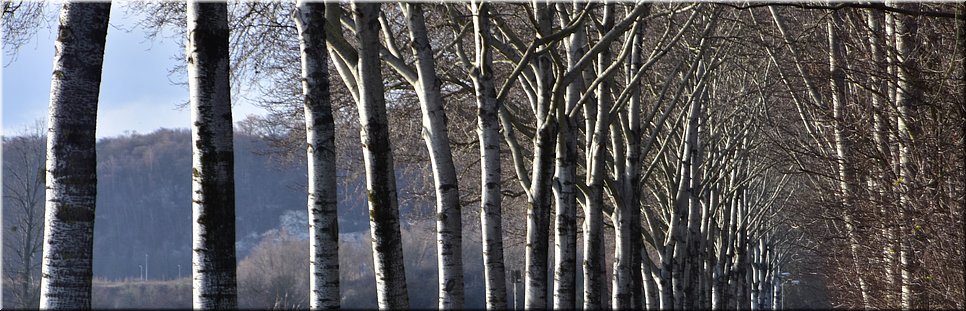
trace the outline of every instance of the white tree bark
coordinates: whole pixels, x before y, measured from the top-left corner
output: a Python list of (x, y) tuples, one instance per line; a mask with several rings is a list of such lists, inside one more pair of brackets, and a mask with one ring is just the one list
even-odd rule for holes
[(306, 133), (308, 177), (309, 255), (310, 288), (309, 305), (310, 309), (336, 309), (340, 307), (338, 239), (339, 235), (337, 211), (337, 199), (335, 133), (329, 88), (328, 55), (326, 51), (325, 34), (325, 8), (323, 3), (300, 1), (297, 4), (295, 20), (299, 31)]
[(439, 295), (438, 308), (443, 309), (462, 309), (464, 297), (463, 273), (461, 240), (462, 236), (461, 208), (459, 200), (458, 182), (449, 143), (447, 124), (439, 82), (436, 73), (435, 64), (421, 5), (417, 3), (407, 3), (402, 5), (408, 24), (412, 41), (412, 47), (416, 60), (418, 79), (416, 90), (421, 105), (423, 129), (422, 134), (429, 152), (433, 170), (434, 182), (436, 189), (438, 281)]
[(507, 309), (506, 280), (503, 251), (502, 226), (501, 160), (500, 151), (500, 126), (498, 114), (500, 109), (493, 78), (493, 65), (492, 52), (489, 45), (491, 40), (489, 12), (490, 7), (489, 3), (473, 1), (472, 6), (476, 51), (475, 67), (472, 71), (471, 77), (474, 83), (478, 112), (477, 118), (480, 143), (481, 169), (481, 224), (483, 244), (483, 258), (486, 290), (485, 291), (486, 309)]
[(644, 36), (645, 24), (642, 22), (634, 27), (632, 49), (628, 63), (627, 87), (632, 89), (630, 98), (624, 112), (621, 116), (621, 127), (627, 132), (624, 134), (625, 152), (624, 174), (621, 185), (622, 209), (628, 213), (630, 226), (630, 245), (623, 247), (631, 252), (630, 259), (631, 287), (632, 293), (629, 308), (636, 309), (644, 308), (647, 303), (647, 288), (650, 284), (646, 280), (650, 273), (642, 274), (645, 265), (651, 265), (649, 259), (645, 262), (643, 257), (647, 256), (643, 241), (641, 223), (641, 197), (640, 193), (641, 153), (642, 94), (640, 81), (632, 78), (640, 73), (644, 64)]
[(399, 222), (399, 216), (393, 160), (388, 132), (388, 124), (380, 59), (379, 38), (380, 26), (378, 19), (381, 3), (366, 3), (353, 1), (352, 6), (359, 45), (358, 54), (358, 92), (359, 96), (358, 109), (361, 128), (361, 140), (366, 169), (369, 212), (378, 306), (382, 309), (404, 309), (409, 307), (408, 295)]
[[(557, 121), (559, 125), (556, 147), (555, 169), (553, 185), (555, 204), (554, 284), (553, 309), (576, 309), (576, 256), (577, 240), (576, 223), (577, 133), (577, 122), (565, 113), (577, 106), (583, 86), (583, 80), (579, 78), (567, 86), (565, 105), (557, 105)], [(565, 40), (568, 70), (571, 70), (587, 48), (582, 27)], [(574, 16), (566, 16), (561, 9), (561, 24), (569, 24)], [(574, 15), (580, 5), (573, 6)]]
[[(916, 209), (919, 203), (921, 182), (918, 178), (919, 165), (913, 157), (915, 144), (922, 131), (917, 123), (919, 118), (917, 110), (921, 100), (919, 73), (919, 53), (918, 22), (916, 16), (897, 16), (895, 22), (897, 69), (896, 105), (898, 109), (899, 174), (900, 192), (899, 208), (900, 230), (900, 257), (902, 286), (900, 307), (904, 310), (929, 308), (925, 303), (923, 279), (920, 255), (924, 246), (922, 228), (927, 225), (920, 218)], [(919, 8), (922, 4), (905, 4), (906, 8), (914, 10)]]
[(846, 87), (844, 61), (844, 47), (838, 35), (837, 25), (843, 25), (844, 21), (840, 12), (833, 12), (827, 24), (829, 48), (829, 60), (831, 76), (832, 94), (833, 123), (836, 152), (839, 173), (839, 189), (841, 193), (841, 200), (844, 206), (843, 213), (852, 260), (856, 270), (859, 288), (863, 303), (863, 309), (871, 309), (868, 287), (861, 271), (859, 262), (858, 253), (860, 247), (858, 237), (853, 219), (854, 201), (855, 176), (850, 162), (852, 157), (844, 120), (845, 114)]
[(233, 136), (229, 80), (229, 35), (226, 3), (189, 1), (187, 8), (187, 39), (186, 48), (189, 89), (192, 115), (192, 138), (193, 168), (192, 172), (193, 206), (193, 306), (197, 309), (226, 309), (237, 308), (235, 240), (235, 212)]
[[(603, 196), (606, 170), (605, 158), (609, 127), (609, 113), (611, 105), (610, 79), (606, 79), (599, 83), (595, 91), (597, 105), (588, 105), (584, 107), (586, 145), (586, 181), (588, 192), (585, 197), (583, 230), (584, 238), (583, 252), (584, 256), (583, 270), (584, 279), (583, 308), (589, 310), (604, 309), (607, 289), (606, 285), (603, 228), (603, 210), (604, 200)], [(614, 3), (609, 3), (604, 6), (602, 25), (606, 31), (613, 27), (614, 19)], [(609, 52), (602, 52), (597, 55), (599, 68), (606, 68), (609, 64)]]
[[(549, 50), (535, 55), (532, 66), (536, 82), (535, 86), (537, 91), (535, 108), (536, 126), (537, 131), (534, 140), (533, 168), (531, 174), (529, 205), (527, 212), (527, 232), (525, 258), (526, 271), (525, 286), (525, 309), (543, 309), (547, 307), (547, 298), (549, 286), (548, 271), (550, 207), (551, 203), (554, 150), (558, 125), (551, 109), (552, 90), (554, 83), (553, 64)], [(551, 32), (553, 9), (551, 5), (543, 2), (534, 2), (534, 17), (537, 22), (538, 36), (548, 36)]]
[[(891, 168), (893, 164), (892, 143), (889, 121), (893, 111), (888, 95), (889, 91), (888, 83), (889, 79), (874, 75), (870, 77), (873, 91), (870, 95), (873, 109), (873, 136), (877, 151), (883, 160), (879, 162), (875, 170), (875, 175), (869, 180), (870, 188), (874, 190), (872, 200), (879, 202), (894, 202), (898, 200), (890, 190), (892, 183), (897, 177)], [(884, 298), (881, 305), (889, 307), (895, 306), (897, 302), (897, 291), (899, 280), (895, 266), (898, 247), (894, 244), (895, 236), (894, 208), (888, 204), (882, 204), (879, 209), (879, 216), (886, 224), (882, 227), (880, 232), (885, 242), (881, 249), (882, 266), (884, 274), (885, 283)], [(885, 13), (877, 10), (868, 10), (867, 23), (869, 27), (869, 48), (871, 61), (877, 65), (877, 69), (888, 74), (890, 68), (884, 30)]]
[(91, 305), (93, 235), (97, 186), (95, 140), (98, 99), (110, 7), (110, 3), (65, 3), (61, 11), (59, 32), (56, 40), (49, 109), (46, 169), (46, 197), (40, 304), (40, 309), (89, 309)]

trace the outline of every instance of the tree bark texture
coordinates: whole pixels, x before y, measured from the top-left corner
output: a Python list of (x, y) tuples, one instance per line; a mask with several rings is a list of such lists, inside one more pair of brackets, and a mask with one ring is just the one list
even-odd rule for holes
[[(554, 164), (554, 150), (558, 127), (554, 113), (550, 108), (554, 79), (551, 56), (547, 50), (535, 56), (533, 66), (537, 92), (536, 105), (537, 132), (534, 141), (533, 167), (531, 175), (529, 206), (527, 210), (527, 224), (525, 260), (526, 269), (525, 292), (525, 309), (546, 309), (549, 284), (548, 272), (549, 252), (549, 227), (552, 198), (552, 180)], [(540, 37), (550, 35), (553, 13), (552, 6), (546, 3), (534, 3), (534, 12)]]
[(473, 1), (471, 5), (473, 12), (473, 17), (476, 51), (475, 67), (471, 74), (474, 85), (478, 111), (477, 116), (478, 134), (480, 141), (481, 173), (481, 222), (483, 246), (483, 257), (485, 281), (486, 309), (507, 309), (507, 296), (503, 244), (501, 180), (502, 176), (500, 152), (501, 144), (499, 115), (500, 104), (497, 100), (497, 95), (493, 75), (493, 58), (489, 40), (493, 40), (490, 30), (489, 3)]
[(192, 122), (192, 139), (193, 167), (192, 171), (193, 249), (193, 306), (197, 309), (237, 309), (235, 237), (235, 205), (233, 137), (229, 75), (229, 34), (226, 3), (189, 1), (187, 8), (187, 63)]
[(93, 237), (97, 188), (95, 138), (98, 100), (104, 51), (111, 3), (65, 3), (61, 11), (58, 35), (56, 39), (49, 109), (46, 169), (46, 197), (40, 304), (40, 309), (90, 309), (91, 303)]
[(381, 70), (379, 42), (380, 25), (378, 19), (381, 3), (353, 2), (352, 6), (359, 45), (358, 74), (359, 97), (358, 108), (361, 127), (361, 139), (367, 179), (367, 189), (378, 307), (382, 309), (404, 309), (409, 307), (408, 295), (399, 222), (399, 215), (393, 159), (390, 144), (383, 81)]
[(416, 60), (418, 79), (416, 90), (421, 105), (423, 129), (422, 134), (430, 156), (436, 193), (437, 247), (439, 300), (437, 305), (441, 309), (462, 309), (464, 297), (462, 254), (462, 233), (461, 210), (456, 170), (453, 163), (447, 126), (447, 120), (443, 106), (443, 101), (435, 63), (421, 3), (407, 3), (402, 5), (406, 16), (412, 40), (412, 47)]
[(302, 71), (302, 86), (305, 118), (308, 183), (309, 246), (310, 282), (309, 305), (310, 309), (336, 309), (340, 308), (339, 269), (339, 232), (337, 212), (337, 198), (335, 132), (331, 103), (328, 65), (329, 61), (325, 41), (325, 4), (317, 2), (298, 1), (295, 18), (299, 33)]

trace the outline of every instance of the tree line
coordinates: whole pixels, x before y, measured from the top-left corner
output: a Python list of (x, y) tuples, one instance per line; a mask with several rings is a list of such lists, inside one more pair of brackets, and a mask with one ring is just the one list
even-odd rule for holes
[[(524, 222), (524, 308), (780, 309), (790, 271), (824, 274), (837, 306), (864, 308), (963, 308), (964, 285), (963, 222), (963, 5), (913, 3), (847, 6), (546, 2), (518, 3), (470, 3), (279, 2), (223, 3), (190, 1), (152, 4), (146, 27), (183, 29), (192, 121), (193, 303), (196, 308), (237, 308), (236, 287), (231, 89), (250, 86), (262, 91), (262, 102), (274, 113), (255, 118), (280, 145), (304, 154), (308, 168), (310, 308), (340, 308), (336, 167), (341, 149), (359, 150), (366, 182), (377, 301), (380, 308), (409, 307), (395, 170), (400, 160), (427, 164), (435, 203), (438, 308), (463, 308), (462, 217), (466, 208), (479, 209), (487, 308), (504, 309), (508, 302), (504, 223), (515, 217)], [(47, 187), (41, 308), (90, 307), (91, 246), (96, 178), (93, 147), (97, 98), (110, 3), (66, 3), (62, 9), (52, 82), (46, 176)], [(605, 246), (605, 234), (614, 238), (613, 250)], [(507, 207), (515, 197), (526, 203)]]

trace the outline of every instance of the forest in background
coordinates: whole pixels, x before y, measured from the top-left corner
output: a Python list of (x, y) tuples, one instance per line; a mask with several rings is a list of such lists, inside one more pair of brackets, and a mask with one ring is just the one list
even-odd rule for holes
[[(293, 163), (306, 158), (312, 163), (338, 163), (334, 176), (366, 178), (378, 302), (380, 307), (417, 306), (409, 276), (414, 268), (399, 225), (413, 216), (399, 216), (418, 201), (430, 203), (414, 212), (436, 222), (436, 304), (439, 308), (470, 306), (471, 273), (464, 250), (481, 245), (501, 252), (482, 252), (487, 308), (507, 305), (511, 266), (523, 269), (526, 307), (705, 308), (780, 308), (788, 284), (822, 287), (831, 306), (849, 308), (962, 308), (964, 296), (963, 147), (963, 5), (955, 3), (742, 5), (670, 3), (563, 3), (423, 4), (333, 3), (308, 6), (284, 1), (229, 4), (223, 33), (232, 47), (220, 58), (232, 60), (231, 87), (254, 87), (271, 114), (243, 119), (238, 126), (270, 143), (268, 156)], [(153, 30), (170, 29), (176, 38), (197, 26), (182, 2), (156, 4), (142, 26)], [(330, 128), (311, 127), (327, 108)], [(319, 142), (330, 161), (317, 162)], [(483, 232), (478, 240), (465, 242), (474, 229)], [(206, 48), (205, 43), (187, 42), (186, 48)], [(418, 190), (406, 191), (407, 183), (419, 184)], [(331, 234), (316, 227), (309, 234)], [(228, 84), (227, 67), (219, 75)]]

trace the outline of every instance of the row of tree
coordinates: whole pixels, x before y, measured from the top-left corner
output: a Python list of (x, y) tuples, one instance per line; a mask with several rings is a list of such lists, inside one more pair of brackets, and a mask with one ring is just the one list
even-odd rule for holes
[[(963, 222), (962, 148), (962, 138), (963, 58), (950, 51), (962, 48), (962, 7), (957, 4), (915, 4), (769, 5), (613, 3), (401, 3), (397, 6), (366, 2), (336, 3), (196, 3), (157, 3), (147, 24), (157, 27), (184, 25), (193, 128), (194, 306), (200, 308), (236, 307), (230, 84), (265, 85), (265, 100), (277, 113), (264, 118), (278, 140), (304, 146), (309, 170), (310, 308), (339, 308), (338, 220), (335, 194), (337, 150), (347, 147), (339, 128), (358, 130), (364, 163), (378, 304), (380, 308), (408, 308), (394, 158), (413, 151), (395, 140), (417, 116), (427, 155), (435, 199), (439, 308), (463, 307), (462, 206), (479, 205), (487, 308), (507, 308), (504, 244), (504, 197), (523, 197), (527, 204), (508, 213), (525, 214), (525, 308), (588, 308), (780, 308), (787, 268), (816, 254), (845, 306), (921, 308), (937, 306), (962, 307), (963, 292), (939, 288), (962, 288), (962, 278), (939, 278), (940, 273), (963, 276), (963, 266), (948, 259), (962, 256), (962, 231), (945, 226)], [(63, 8), (53, 78), (47, 166), (48, 194), (41, 307), (90, 306), (90, 235), (94, 208), (93, 135), (100, 65), (110, 4), (68, 3)], [(870, 280), (870, 258), (887, 272), (884, 280)], [(614, 250), (605, 248), (605, 230), (613, 228)], [(958, 246), (959, 251), (936, 249), (935, 245)], [(331, 83), (333, 70), (343, 83)], [(604, 265), (613, 257), (610, 276)]]

